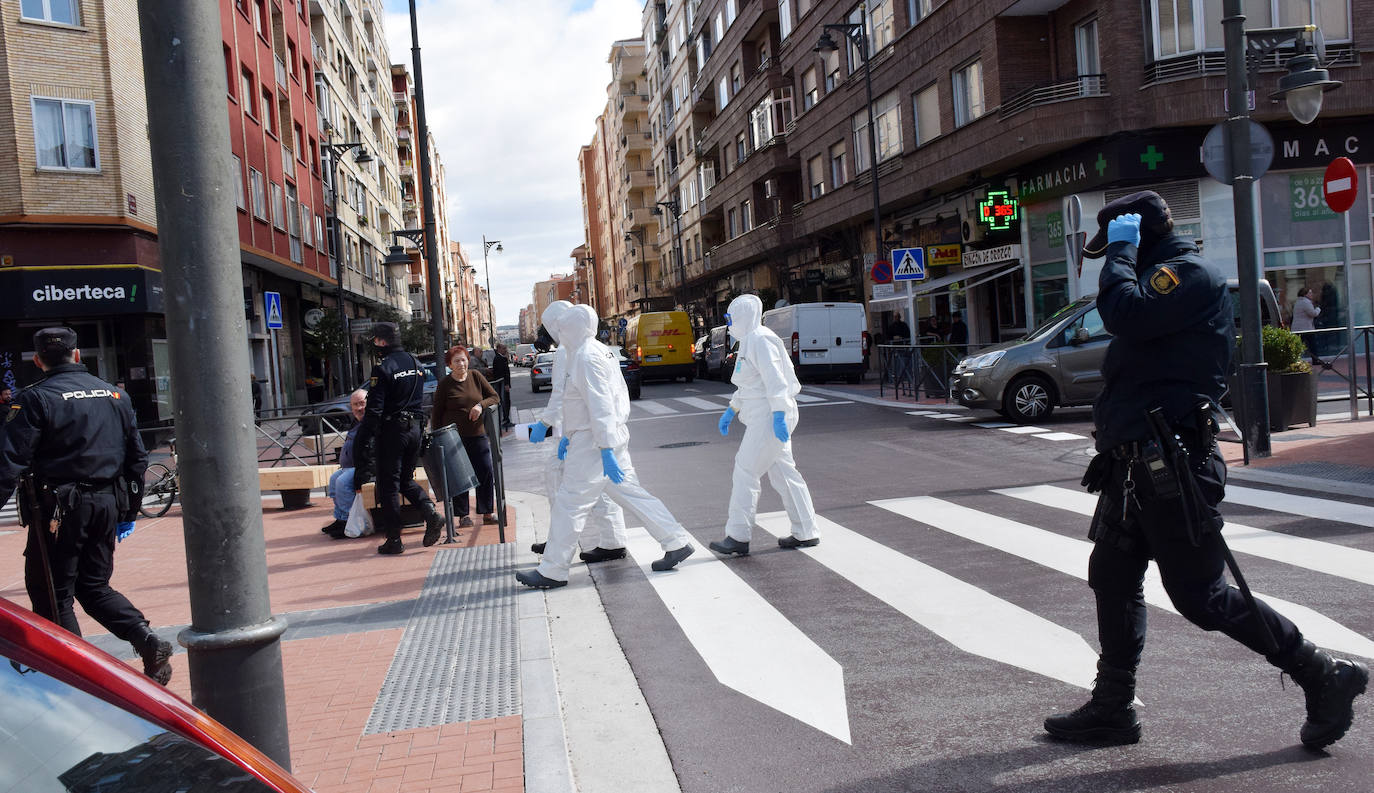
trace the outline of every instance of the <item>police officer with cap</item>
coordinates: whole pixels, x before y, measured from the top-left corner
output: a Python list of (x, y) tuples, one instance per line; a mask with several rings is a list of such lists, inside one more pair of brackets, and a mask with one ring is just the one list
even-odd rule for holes
[(0, 507), (7, 503), (23, 477), (26, 493), (34, 496), (35, 504), (21, 494), (21, 512), (25, 512), (29, 533), (25, 553), (25, 583), (34, 612), (80, 636), (80, 630), (73, 608), (73, 600), (113, 635), (131, 644), (142, 659), (145, 674), (165, 686), (171, 677), (172, 646), (155, 635), (143, 614), (110, 585), (115, 543), (131, 532), (140, 501), (147, 454), (136, 429), (134, 413), (125, 393), (89, 373), (81, 362), (76, 333), (68, 327), (50, 327), (35, 333), (35, 364), (45, 376), (23, 392), (6, 411), (0, 458)]
[[(1220, 534), (1226, 466), (1216, 446), (1211, 407), (1224, 391), (1234, 345), (1233, 310), (1224, 275), (1204, 260), (1194, 242), (1174, 233), (1169, 207), (1158, 194), (1146, 190), (1110, 202), (1098, 215), (1099, 230), (1083, 251), (1086, 257), (1106, 257), (1099, 279), (1098, 309), (1106, 329), (1113, 334), (1102, 369), (1105, 386), (1094, 407), (1096, 455), (1082, 483), (1100, 496), (1089, 534), (1094, 543), (1087, 579), (1096, 599), (1101, 652), (1091, 701), (1076, 710), (1045, 719), (1048, 734), (1069, 741), (1121, 744), (1138, 742), (1141, 730), (1134, 708), (1136, 672), (1144, 646), (1147, 619), (1142, 585), (1148, 562), (1154, 558), (1165, 588), (1179, 613), (1204, 630), (1221, 632), (1258, 653), (1292, 677), (1305, 692), (1307, 716), (1299, 737), (1308, 748), (1321, 749), (1342, 737), (1353, 721), (1353, 700), (1366, 689), (1369, 670), (1361, 663), (1334, 657), (1308, 642), (1292, 622), (1250, 594)], [(1227, 583), (1224, 570), (1229, 563), (1238, 586)]]
[[(424, 371), (419, 361), (402, 347), (397, 324), (389, 322), (374, 323), (373, 341), (379, 361), (372, 370), (365, 413), (354, 441), (355, 454), (365, 458), (370, 447), (375, 450), (376, 488), (381, 527), (387, 539), (378, 549), (379, 554), (402, 554), (400, 495), (422, 510), (426, 525), (423, 546), (431, 546), (439, 540), (442, 520), (429, 496), (413, 477), (420, 451), (425, 416), (422, 410)], [(355, 480), (354, 489), (361, 492), (369, 467), (361, 459), (355, 469), (362, 473)]]

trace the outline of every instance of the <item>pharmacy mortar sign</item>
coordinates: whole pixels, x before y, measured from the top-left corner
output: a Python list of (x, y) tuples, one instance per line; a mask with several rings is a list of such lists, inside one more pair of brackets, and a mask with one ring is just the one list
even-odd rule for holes
[(908, 248), (892, 250), (893, 276), (894, 281), (917, 281), (924, 280), (926, 276), (925, 253), (924, 248)]
[(962, 263), (965, 268), (975, 267), (1009, 261), (1015, 261), (1021, 259), (1021, 244), (1010, 244), (988, 249), (964, 251)]

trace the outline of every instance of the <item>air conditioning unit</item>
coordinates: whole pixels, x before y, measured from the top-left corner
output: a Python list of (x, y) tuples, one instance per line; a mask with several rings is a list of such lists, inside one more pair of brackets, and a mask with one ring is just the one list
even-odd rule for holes
[(964, 219), (961, 225), (961, 234), (963, 243), (966, 244), (980, 242), (984, 239), (986, 232), (986, 228), (975, 215), (965, 215)]

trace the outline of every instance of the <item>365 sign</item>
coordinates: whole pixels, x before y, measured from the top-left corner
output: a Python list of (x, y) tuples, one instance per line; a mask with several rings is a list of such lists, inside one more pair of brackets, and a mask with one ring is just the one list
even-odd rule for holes
[(1292, 221), (1297, 222), (1334, 220), (1336, 216), (1326, 204), (1323, 197), (1324, 183), (1323, 174), (1318, 172), (1293, 173), (1289, 177), (1290, 186), (1291, 216)]

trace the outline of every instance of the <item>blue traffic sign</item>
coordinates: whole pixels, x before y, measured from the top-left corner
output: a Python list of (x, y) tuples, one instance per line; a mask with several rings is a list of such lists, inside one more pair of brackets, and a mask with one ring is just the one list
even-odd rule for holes
[(628, 325), (628, 320), (625, 318), (620, 318), (618, 322), (618, 327), (622, 329), (626, 328)]
[(272, 330), (283, 329), (283, 319), (281, 299), (280, 293), (276, 292), (264, 291), (264, 311), (266, 318), (266, 327)]
[(925, 255), (924, 248), (896, 249), (892, 250), (893, 277), (894, 281), (917, 281), (924, 280), (926, 276)]

